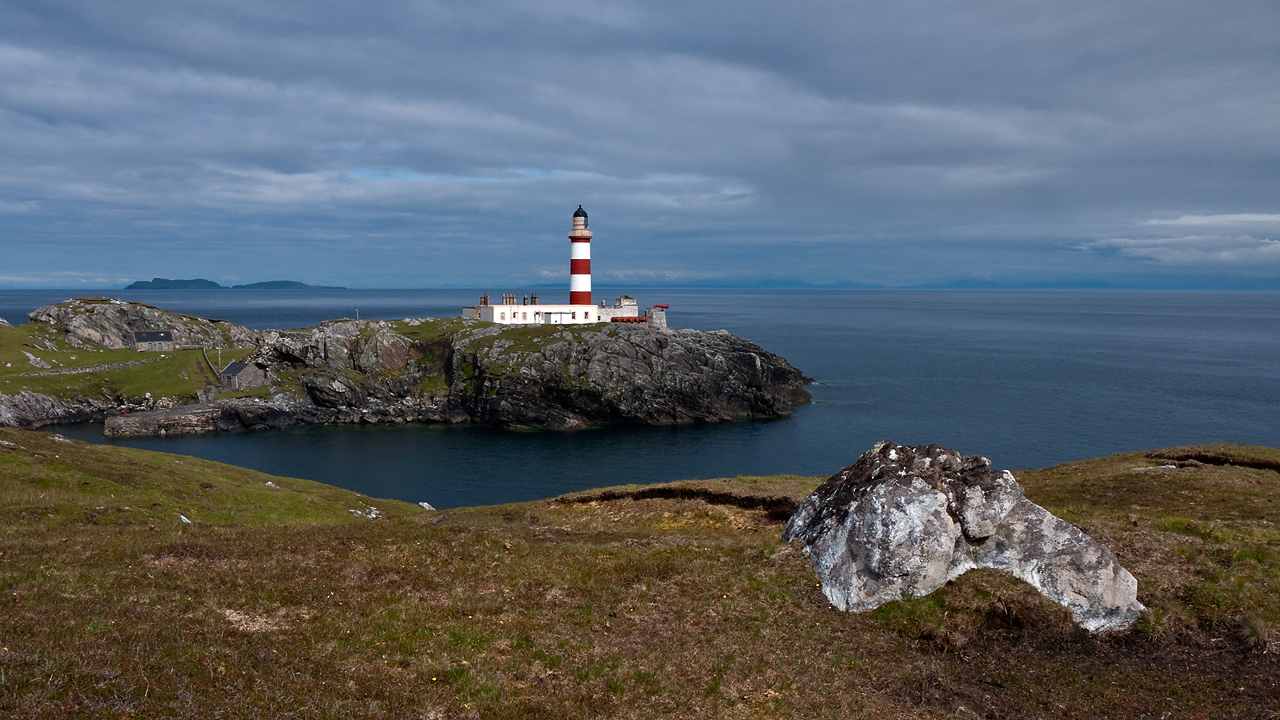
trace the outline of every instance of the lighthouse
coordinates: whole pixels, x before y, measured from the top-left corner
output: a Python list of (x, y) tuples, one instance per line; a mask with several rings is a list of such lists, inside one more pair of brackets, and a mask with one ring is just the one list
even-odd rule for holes
[(591, 290), (590, 246), (592, 233), (588, 228), (587, 212), (580, 205), (573, 215), (573, 224), (570, 233), (570, 298), (568, 304), (541, 304), (536, 294), (521, 296), (509, 293), (503, 293), (501, 304), (490, 304), (490, 295), (482, 295), (478, 305), (462, 307), (461, 317), (503, 325), (510, 324), (536, 324), (571, 325), (605, 323), (644, 323), (651, 327), (666, 328), (666, 304), (659, 304), (641, 312), (636, 300), (623, 294), (610, 308), (602, 302), (597, 306), (592, 303)]
[(570, 267), (570, 305), (591, 305), (590, 241), (593, 236), (587, 225), (588, 216), (580, 204), (573, 216), (573, 225), (569, 237), (571, 244)]

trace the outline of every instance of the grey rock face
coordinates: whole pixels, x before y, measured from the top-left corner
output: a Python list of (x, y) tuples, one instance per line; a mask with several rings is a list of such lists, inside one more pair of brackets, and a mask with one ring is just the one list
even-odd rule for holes
[(262, 336), (262, 349), (250, 359), (270, 365), (296, 365), (314, 368), (351, 369), (364, 373), (377, 372), (390, 372), (402, 370), (413, 360), (413, 341), (393, 331), (389, 323), (380, 321), (337, 320), (324, 322), (319, 327), (298, 331), (266, 331)]
[[(605, 325), (576, 334), (466, 323), (432, 342), (414, 341), (394, 331), (389, 322), (344, 320), (328, 322), (305, 331), (263, 333), (262, 347), (246, 359), (278, 374), (304, 368), (303, 389), (317, 408), (360, 410), (362, 421), (425, 421), (472, 422), (507, 427), (572, 428), (604, 423), (670, 424), (788, 416), (794, 404), (807, 402), (806, 379), (785, 360), (727, 332), (674, 331), (629, 324)], [(351, 379), (349, 369), (364, 375), (361, 381)]]
[(529, 351), (508, 350), (495, 342), (490, 353), (477, 357), (485, 366), (501, 372), (504, 377), (494, 378), (495, 396), (477, 406), (476, 420), (508, 425), (570, 427), (596, 423), (623, 422), (670, 424), (790, 416), (793, 405), (809, 401), (802, 374), (784, 360), (753, 343), (724, 331), (669, 330), (628, 324), (614, 324)]
[(88, 422), (102, 417), (107, 410), (113, 407), (112, 403), (106, 401), (82, 398), (66, 400), (28, 391), (23, 391), (13, 395), (0, 395), (0, 426), (19, 427), (31, 429), (54, 423)]
[(257, 331), (232, 323), (169, 312), (144, 304), (105, 298), (80, 298), (37, 309), (28, 315), (30, 321), (52, 325), (66, 332), (69, 343), (84, 347), (99, 346), (114, 349), (132, 347), (132, 332), (170, 330), (178, 346), (184, 348), (243, 348), (257, 346), (260, 335)]
[(1009, 472), (992, 470), (986, 458), (967, 456), (936, 446), (906, 447), (883, 441), (824, 483), (802, 503), (785, 528), (783, 540), (802, 539), (828, 599), (839, 609), (850, 611), (868, 610), (895, 599), (926, 596), (970, 569), (985, 567), (1010, 572), (1071, 611), (1076, 622), (1093, 633), (1129, 628), (1145, 608), (1136, 600), (1137, 582), (1107, 548), (1023, 497), (1021, 488)]

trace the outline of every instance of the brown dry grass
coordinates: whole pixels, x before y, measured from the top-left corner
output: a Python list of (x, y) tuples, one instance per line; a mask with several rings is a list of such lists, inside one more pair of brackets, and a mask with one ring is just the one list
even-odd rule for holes
[[(1280, 543), (1273, 515), (1280, 479), (1274, 470), (1217, 464), (1139, 472), (1159, 459), (1137, 453), (1019, 474), (1032, 497), (1109, 543), (1140, 580), (1140, 599), (1153, 609), (1133, 633), (1092, 638), (1026, 585), (991, 571), (971, 573), (932, 596), (854, 615), (831, 610), (798, 548), (778, 542), (782, 522), (769, 499), (798, 499), (821, 478), (747, 478), (684, 484), (661, 493), (630, 487), (548, 501), (430, 513), (395, 503), (315, 490), (300, 481), (276, 478), (305, 507), (281, 522), (263, 520), (235, 502), (242, 491), (252, 506), (262, 475), (238, 483), (243, 470), (152, 454), (127, 453), (136, 492), (156, 493), (150, 473), (164, 470), (169, 495), (148, 495), (161, 509), (117, 513), (113, 523), (93, 522), (74, 499), (43, 505), (27, 489), (54, 483), (60, 472), (29, 457), (66, 447), (41, 434), (0, 431), (24, 450), (0, 450), (4, 524), (0, 540), (0, 713), (15, 717), (206, 717), (617, 718), (1274, 717), (1280, 708), (1277, 580)], [(217, 512), (190, 525), (171, 521), (172, 502), (195, 502), (200, 485)], [(114, 470), (103, 450), (77, 444), (63, 457), (85, 453), (83, 482)], [(368, 501), (386, 512), (378, 520), (354, 519), (345, 506)]]

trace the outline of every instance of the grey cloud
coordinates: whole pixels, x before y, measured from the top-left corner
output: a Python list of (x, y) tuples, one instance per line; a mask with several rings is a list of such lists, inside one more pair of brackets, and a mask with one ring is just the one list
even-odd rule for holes
[[(246, 268), (220, 258), (249, 254), (299, 273), (301, 279), (347, 285), (408, 285), (534, 279), (561, 273), (566, 209), (585, 204), (600, 231), (596, 267), (618, 278), (805, 276), (820, 281), (917, 282), (923, 272), (939, 278), (993, 274), (1102, 276), (1160, 271), (1134, 217), (1195, 227), (1196, 237), (1238, 237), (1183, 217), (1269, 216), (1279, 212), (1275, 170), (1280, 164), (1280, 9), (1268, 2), (1132, 2), (832, 3), (512, 2), (343, 4), (306, 2), (0, 1), (0, 250), (11, 260), (1, 284), (68, 270), (101, 277), (191, 274), (194, 267), (242, 277)], [(538, 251), (524, 257), (504, 251), (515, 237)]]

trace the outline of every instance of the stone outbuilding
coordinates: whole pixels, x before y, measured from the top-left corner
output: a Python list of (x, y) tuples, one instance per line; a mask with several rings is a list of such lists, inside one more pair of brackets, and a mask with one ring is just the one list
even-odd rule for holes
[(172, 351), (177, 349), (173, 336), (172, 331), (144, 331), (142, 332), (132, 332), (132, 338), (133, 346), (136, 351)]
[(267, 379), (265, 370), (255, 364), (239, 361), (231, 363), (218, 374), (225, 388), (236, 390), (247, 390), (267, 385)]

